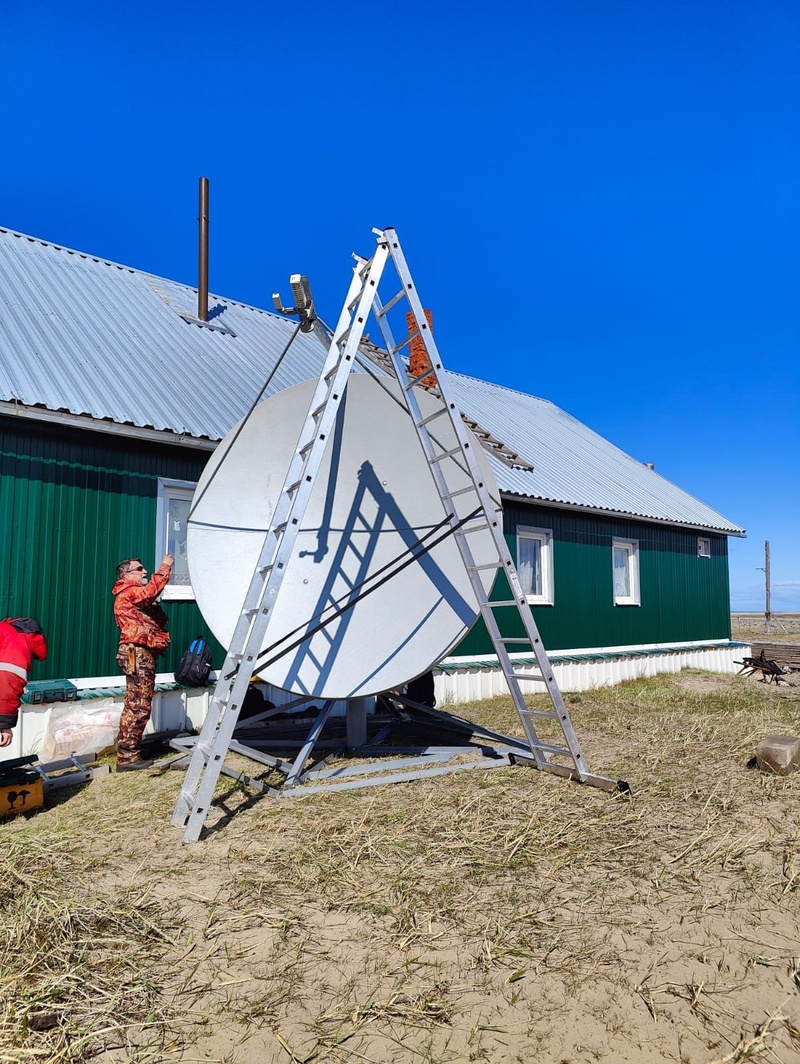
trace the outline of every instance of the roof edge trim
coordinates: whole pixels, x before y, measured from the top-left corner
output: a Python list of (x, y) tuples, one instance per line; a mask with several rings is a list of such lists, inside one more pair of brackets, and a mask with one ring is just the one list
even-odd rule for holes
[(134, 426), (96, 418), (40, 408), (0, 399), (0, 415), (46, 422), (63, 426), (121, 436), (147, 442), (166, 444), (212, 452), (220, 442), (167, 431)]
[(526, 501), (542, 507), (576, 512), (611, 518), (615, 517), (623, 519), (699, 532), (712, 532), (722, 535), (738, 538), (747, 538), (747, 533), (745, 529), (736, 528), (729, 530), (716, 526), (682, 522), (673, 519), (649, 517), (624, 511), (599, 508), (575, 504), (561, 503), (529, 496), (524, 496), (516, 493), (501, 491), (501, 499)]

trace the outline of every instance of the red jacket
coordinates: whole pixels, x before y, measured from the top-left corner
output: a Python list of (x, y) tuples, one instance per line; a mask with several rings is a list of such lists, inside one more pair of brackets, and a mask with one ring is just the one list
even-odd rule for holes
[(134, 583), (125, 578), (116, 581), (111, 591), (114, 596), (114, 618), (120, 630), (120, 643), (131, 643), (150, 648), (158, 653), (165, 651), (170, 643), (170, 637), (166, 630), (168, 622), (167, 615), (155, 601), (170, 578), (170, 566), (162, 564), (145, 585)]
[(27, 680), (32, 659), (43, 660), (47, 655), (47, 646), (45, 636), (40, 632), (21, 632), (12, 626), (12, 617), (0, 622), (0, 729), (8, 729), (16, 726), (18, 718), (18, 710)]

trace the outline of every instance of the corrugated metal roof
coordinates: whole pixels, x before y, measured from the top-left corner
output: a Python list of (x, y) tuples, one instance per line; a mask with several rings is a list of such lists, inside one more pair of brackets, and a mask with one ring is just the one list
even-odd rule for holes
[[(197, 322), (197, 289), (5, 229), (0, 229), (0, 399), (199, 438), (220, 439), (251, 406), (296, 326), (281, 316), (210, 294), (208, 325)], [(554, 503), (739, 534), (744, 530), (608, 442), (552, 403), (517, 391), (451, 372), (450, 377), (462, 411), (535, 467), (533, 472), (512, 468), (490, 456), (502, 492)], [(313, 335), (299, 334), (266, 393), (271, 394), (319, 375), (326, 351)]]
[(490, 456), (500, 491), (565, 506), (577, 506), (653, 520), (690, 525), (728, 533), (742, 534), (742, 529), (647, 466), (628, 455), (551, 402), (508, 388), (450, 372), (449, 376), (460, 406), (484, 427), (502, 439), (504, 443), (533, 464), (533, 472), (510, 468)]
[[(217, 440), (248, 410), (291, 335), (296, 323), (270, 313), (214, 295), (209, 295), (209, 325), (197, 324), (197, 290), (8, 230), (0, 230), (0, 398), (53, 410)], [(300, 334), (269, 388), (268, 395), (319, 374), (325, 355), (324, 347), (311, 335)]]

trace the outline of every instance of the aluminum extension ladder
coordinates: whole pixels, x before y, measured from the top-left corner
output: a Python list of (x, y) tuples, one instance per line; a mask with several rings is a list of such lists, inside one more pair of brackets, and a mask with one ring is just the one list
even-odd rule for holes
[[(378, 247), (370, 260), (357, 258), (350, 287), (298, 440), (235, 630), (173, 813), (172, 824), (185, 827), (184, 841), (191, 842), (199, 838), (257, 660), (315, 481), (371, 311), (378, 322), (395, 373), (446, 512), (455, 509), (449, 501), (460, 492), (474, 491), (480, 502), (476, 515), (465, 523), (453, 511), (448, 517), (476, 598), (525, 733), (531, 756), (522, 759), (538, 768), (608, 789), (616, 789), (615, 782), (589, 773), (503, 534), (502, 509), (486, 490), (470, 436), (449, 388), (445, 372), (395, 230), (374, 230)], [(490, 601), (468, 542), (470, 534), (490, 528), (512, 597), (502, 601)], [(431, 367), (410, 381), (401, 358), (402, 349), (417, 336), (422, 338)], [(399, 342), (394, 341), (387, 313), (405, 299), (416, 326)], [(444, 404), (433, 416), (423, 417), (414, 388), (433, 371), (436, 384), (425, 389), (440, 396)], [(544, 682), (552, 704), (550, 710), (532, 710), (525, 701), (520, 684), (534, 680)], [(526, 635), (512, 638), (502, 636), (496, 612), (510, 607), (516, 609)], [(458, 445), (443, 452), (428, 424), (439, 417), (449, 417)], [(378, 286), (388, 261), (392, 260), (401, 288), (385, 305), (380, 301)], [(441, 460), (452, 455), (469, 478), (469, 487), (451, 488)], [(539, 673), (521, 672), (513, 663), (508, 647), (534, 652)], [(543, 743), (537, 732), (537, 719), (557, 724), (562, 741)]]

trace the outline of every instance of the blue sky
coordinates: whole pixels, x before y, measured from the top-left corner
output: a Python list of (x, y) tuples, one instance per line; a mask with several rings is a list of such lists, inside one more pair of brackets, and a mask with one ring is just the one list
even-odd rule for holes
[(446, 366), (547, 398), (748, 530), (748, 539), (730, 541), (732, 609), (764, 609), (764, 540), (771, 541), (772, 609), (800, 611), (800, 244), (800, 8), (790, 0), (663, 2), (449, 2), (257, 4), (196, 2), (122, 6), (34, 1), (3, 6), (4, 155), (0, 176), (0, 225), (195, 285), (198, 177), (208, 176), (211, 190), (211, 291), (267, 308), (293, 272), (308, 273), (323, 317), (335, 320), (350, 276), (351, 251), (372, 254), (371, 227), (396, 226), (424, 301), (433, 308), (438, 343)]

